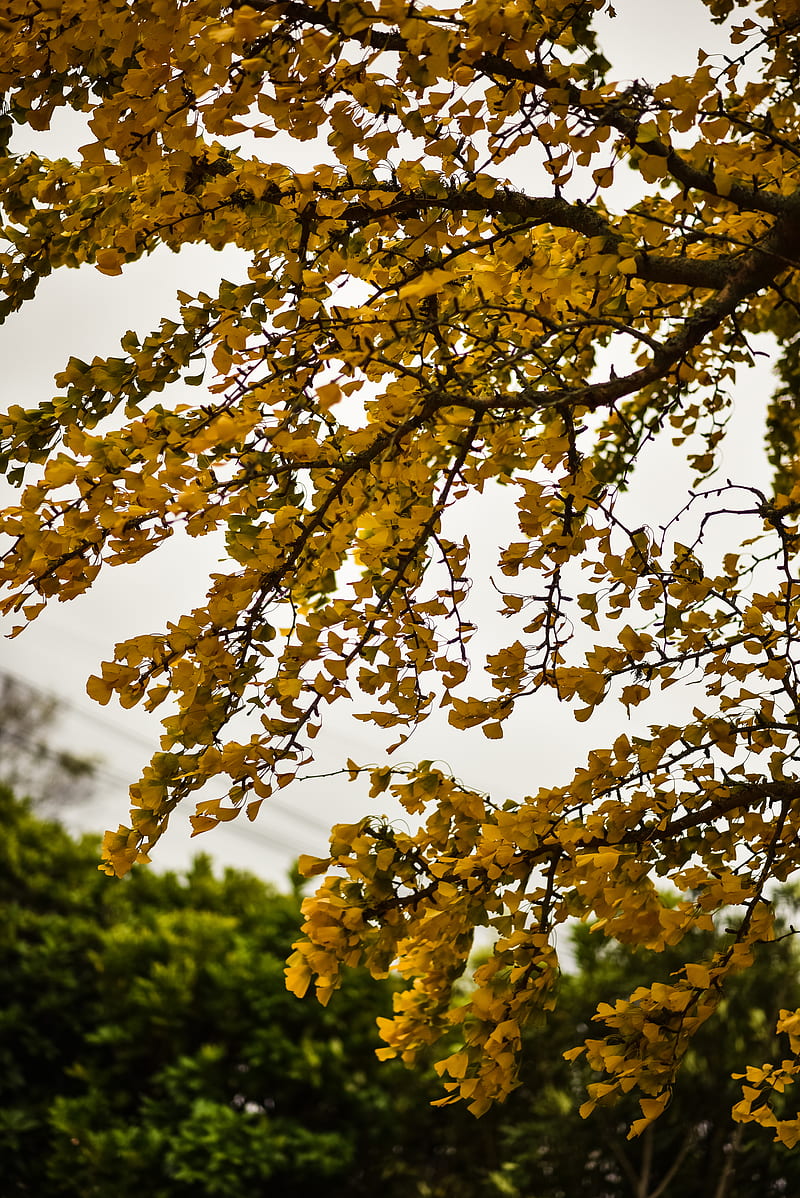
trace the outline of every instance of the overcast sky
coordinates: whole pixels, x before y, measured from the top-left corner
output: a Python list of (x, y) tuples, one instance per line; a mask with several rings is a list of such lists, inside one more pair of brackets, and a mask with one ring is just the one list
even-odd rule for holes
[[(0, 666), (61, 698), (63, 719), (53, 739), (78, 751), (97, 754), (103, 758), (96, 799), (66, 814), (71, 824), (100, 831), (127, 819), (126, 788), (155, 747), (159, 722), (138, 709), (100, 708), (85, 696), (85, 681), (121, 638), (153, 630), (203, 599), (207, 574), (219, 567), (219, 543), (174, 537), (164, 549), (131, 568), (108, 569), (89, 594), (70, 604), (54, 604), (20, 638), (0, 642)], [(42, 284), (40, 297), (0, 329), (4, 362), (0, 401), (30, 405), (53, 394), (52, 378), (72, 354), (85, 359), (117, 352), (119, 339), (129, 328), (143, 334), (176, 309), (175, 290), (212, 290), (221, 276), (237, 279), (244, 275), (244, 256), (235, 250), (222, 253), (191, 247), (176, 257), (163, 251), (128, 267), (121, 278), (107, 278), (91, 268), (58, 272)], [(523, 795), (560, 779), (584, 751), (620, 730), (625, 714), (619, 709), (579, 726), (547, 700), (516, 714), (502, 742), (452, 731), (442, 719), (429, 720), (408, 744), (407, 758), (440, 758), (467, 782), (500, 793)], [(242, 820), (190, 841), (187, 830), (188, 810), (178, 816), (156, 852), (159, 865), (183, 866), (194, 851), (211, 852), (220, 862), (243, 865), (279, 882), (297, 852), (323, 852), (327, 828), (336, 820), (356, 818), (370, 809), (359, 791), (336, 779), (291, 787), (251, 825)], [(612, 78), (656, 81), (694, 69), (698, 46), (712, 54), (722, 41), (697, 0), (618, 0), (616, 19), (599, 18), (602, 48), (613, 65)], [(736, 417), (722, 473), (764, 485), (768, 472), (753, 431), (761, 426), (771, 385), (768, 363), (764, 362), (738, 384)], [(326, 733), (318, 739), (321, 771), (349, 755), (363, 764), (378, 759), (373, 731), (335, 710), (329, 713)], [(641, 523), (658, 524), (661, 503), (680, 485), (666, 454), (651, 452), (630, 503), (641, 508)], [(468, 508), (462, 516), (476, 551), (476, 574), (486, 576), (493, 567), (494, 530), (505, 515), (500, 499), (482, 528)], [(483, 642), (490, 645), (500, 626), (488, 602), (475, 610)], [(79, 144), (80, 127), (64, 121), (47, 150)], [(315, 151), (305, 146), (302, 166), (310, 165)]]

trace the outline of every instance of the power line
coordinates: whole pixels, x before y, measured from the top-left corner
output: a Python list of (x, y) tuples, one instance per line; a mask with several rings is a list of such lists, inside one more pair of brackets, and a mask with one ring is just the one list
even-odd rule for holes
[[(131, 743), (135, 742), (148, 749), (151, 754), (157, 748), (157, 740), (132, 732), (86, 708), (58, 692), (41, 686), (8, 669), (2, 669), (3, 673), (48, 700), (55, 702), (58, 708), (70, 710), (85, 719)], [(307, 827), (312, 827), (328, 835), (331, 825), (316, 819), (307, 813), (298, 812), (297, 809), (275, 797), (271, 797), (268, 802), (270, 808), (278, 810)], [(131, 783), (128, 778), (113, 772), (100, 761), (96, 767), (96, 773), (105, 775), (108, 780), (127, 789)]]
[(28, 679), (12, 670), (3, 667), (2, 673), (45, 698), (57, 704), (58, 708), (68, 710), (106, 730), (112, 731), (115, 735), (131, 742), (136, 742), (152, 751), (154, 740), (141, 733), (137, 733), (102, 716), (92, 709), (79, 703), (59, 692), (32, 682)]
[[(274, 850), (279, 847), (295, 856), (307, 846), (290, 841), (278, 833), (253, 826), (246, 830), (231, 823), (219, 825), (223, 832), (227, 830), (240, 837), (263, 842), (265, 846)], [(76, 704), (55, 692), (39, 686), (12, 671), (3, 670), (4, 674), (32, 692), (57, 705), (75, 709), (98, 725), (116, 729), (114, 725), (88, 712), (84, 713)], [(327, 839), (331, 826), (275, 798), (266, 801), (264, 812), (276, 811), (292, 819), (309, 830), (324, 834)], [(92, 776), (126, 792), (131, 784), (131, 779), (101, 762), (92, 761)], [(43, 756), (57, 763), (61, 758), (61, 754), (24, 733), (6, 733), (8, 737), (19, 744), (27, 745), (39, 757)], [(137, 739), (151, 749), (153, 745), (142, 737), (128, 735), (128, 739)], [(127, 734), (119, 730), (124, 738)]]

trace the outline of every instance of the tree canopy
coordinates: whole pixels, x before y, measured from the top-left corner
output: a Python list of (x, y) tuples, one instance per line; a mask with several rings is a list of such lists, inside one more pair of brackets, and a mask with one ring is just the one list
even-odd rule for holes
[[(576, 1049), (601, 1073), (585, 1107), (638, 1093), (637, 1133), (664, 1109), (693, 1036), (718, 1008), (730, 979), (774, 933), (770, 888), (796, 871), (800, 849), (797, 634), (798, 462), (798, 4), (784, 0), (697, 0), (727, 31), (728, 51), (658, 80), (615, 80), (592, 28), (604, 0), (417, 3), (397, 0), (10, 2), (4, 10), (1, 313), (10, 317), (56, 268), (89, 264), (113, 276), (158, 246), (238, 246), (248, 257), (247, 277), (212, 294), (179, 292), (180, 317), (123, 338), (120, 355), (67, 362), (53, 398), (0, 415), (1, 465), (22, 496), (4, 512), (3, 609), (23, 629), (49, 600), (80, 597), (104, 566), (138, 562), (182, 527), (193, 537), (224, 530), (230, 567), (214, 576), (206, 600), (159, 633), (131, 636), (88, 684), (94, 699), (167, 708), (161, 749), (133, 787), (131, 824), (105, 836), (105, 868), (120, 875), (148, 855), (178, 804), (194, 795), (196, 832), (258, 807), (305, 769), (327, 708), (353, 700), (367, 723), (395, 731), (398, 746), (439, 707), (457, 729), (500, 740), (512, 712), (552, 693), (583, 722), (608, 704), (619, 710), (619, 734), (576, 763), (570, 782), (486, 795), (428, 760), (409, 767), (384, 760), (370, 770), (373, 797), (389, 787), (420, 828), (373, 818), (334, 829), (328, 858), (303, 862), (308, 875), (324, 874), (288, 972), (291, 989), (327, 999), (353, 963), (406, 978), (382, 1052), (409, 1061), (441, 1039), (445, 1102), (464, 1096), (475, 1114), (514, 1088), (522, 1024), (555, 1001), (557, 928), (569, 917), (594, 918), (601, 934), (630, 946), (687, 949), (673, 973), (598, 1011), (601, 1025)], [(781, 344), (781, 381), (765, 430), (777, 481), (770, 491), (719, 472), (734, 379), (743, 387), (760, 332)], [(482, 659), (470, 654), (471, 550), (457, 513), (490, 503), (500, 483), (516, 504), (491, 576), (508, 635)], [(757, 1121), (793, 1146), (800, 1124), (772, 1101), (800, 1072), (800, 1010), (780, 1011), (774, 1065), (744, 1061), (736, 1119)], [(674, 456), (675, 517), (656, 528), (633, 518), (625, 500), (637, 462), (652, 441)], [(35, 140), (65, 105), (84, 115), (86, 142), (74, 158), (48, 158)], [(495, 937), (467, 1003), (454, 995), (479, 927)], [(694, 960), (691, 937), (734, 906), (725, 944)], [(205, 387), (195, 404), (158, 395), (179, 379)], [(242, 740), (224, 730), (242, 712), (258, 730)], [(661, 719), (660, 696), (673, 687), (681, 716)], [(302, 142), (319, 165), (293, 167), (292, 147)]]
[(52, 803), (63, 809), (64, 804), (91, 795), (96, 762), (90, 758), (78, 756), (68, 750), (53, 748), (47, 732), (58, 722), (58, 702), (56, 698), (43, 692), (12, 675), (0, 673), (0, 784), (36, 801), (40, 808)]
[(91, 837), (78, 841), (0, 788), (4, 834), (0, 848), (0, 897), (5, 915), (0, 940), (3, 1006), (0, 1018), (0, 1156), (6, 1193), (51, 1198), (81, 1198), (113, 1192), (125, 1198), (152, 1191), (166, 1198), (238, 1198), (242, 1193), (304, 1195), (319, 1188), (334, 1196), (386, 1194), (428, 1193), (440, 1198), (491, 1196), (492, 1127), (471, 1140), (482, 1172), (470, 1190), (454, 1165), (455, 1143), (464, 1141), (464, 1111), (430, 1122), (428, 1105), (436, 1080), (398, 1065), (387, 1074), (374, 1055), (376, 1015), (390, 1008), (391, 983), (376, 985), (363, 970), (351, 972), (337, 1005), (324, 1010), (311, 997), (301, 1004), (284, 989), (282, 968), (299, 920), (299, 893), (282, 895), (256, 878), (232, 869), (216, 878), (207, 859), (197, 858), (186, 877), (138, 870), (117, 887), (97, 872), (98, 843)]
[[(398, 980), (374, 982), (363, 969), (350, 970), (335, 1003), (323, 1009), (310, 995), (301, 1003), (285, 991), (282, 965), (299, 921), (299, 892), (285, 895), (237, 870), (215, 877), (206, 858), (197, 858), (186, 876), (137, 870), (116, 886), (98, 873), (95, 838), (76, 839), (0, 786), (0, 899), (4, 913), (0, 949), (4, 1001), (0, 1021), (0, 1154), (5, 1192), (47, 1198), (80, 1198), (113, 1192), (123, 1198), (156, 1191), (161, 1198), (239, 1198), (240, 1193), (302, 1195), (320, 1187), (333, 1197), (366, 1198), (378, 1188), (390, 1198), (525, 1198), (656, 1198), (673, 1186), (688, 1198), (751, 1198), (796, 1192), (800, 1179), (800, 1157), (731, 1118), (737, 1083), (720, 1077), (720, 1068), (765, 1050), (780, 1005), (800, 1003), (797, 944), (792, 936), (760, 948), (754, 968), (732, 979), (717, 1025), (704, 1027), (695, 1040), (667, 1112), (636, 1141), (625, 1143), (625, 1127), (637, 1105), (633, 1095), (583, 1121), (578, 1114), (589, 1067), (569, 1065), (561, 1056), (598, 1005), (655, 976), (665, 981), (682, 960), (679, 947), (658, 954), (620, 946), (579, 925), (571, 931), (572, 964), (560, 980), (558, 1010), (548, 1025), (526, 1027), (519, 1088), (476, 1125), (462, 1104), (430, 1110), (439, 1083), (428, 1062), (413, 1071), (375, 1060), (375, 1017), (387, 1011)], [(782, 895), (777, 924), (783, 933), (798, 916), (798, 895)], [(693, 952), (713, 951), (713, 935), (694, 932)]]

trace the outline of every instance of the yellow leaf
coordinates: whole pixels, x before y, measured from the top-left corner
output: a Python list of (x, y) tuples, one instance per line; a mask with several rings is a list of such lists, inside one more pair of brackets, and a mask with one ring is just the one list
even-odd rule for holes
[(286, 988), (298, 998), (303, 998), (307, 992), (312, 979), (312, 974), (305, 960), (298, 954), (294, 954), (286, 971)]
[(710, 984), (711, 976), (709, 968), (705, 966), (694, 964), (687, 964), (685, 967), (685, 973), (690, 986), (702, 989), (706, 989)]
[(113, 688), (111, 684), (102, 677), (95, 676), (91, 676), (87, 681), (86, 687), (87, 695), (104, 706), (108, 703), (113, 692)]
[(125, 261), (125, 255), (119, 251), (111, 249), (104, 249), (98, 251), (95, 257), (95, 263), (97, 270), (104, 274), (114, 276), (122, 274), (122, 266)]
[(322, 859), (304, 854), (301, 854), (297, 860), (297, 868), (299, 873), (304, 877), (312, 877), (324, 873), (328, 869), (329, 863), (327, 859)]
[(399, 290), (398, 295), (400, 299), (422, 298), (439, 292), (457, 277), (453, 272), (445, 270), (434, 270), (425, 273), (418, 278), (403, 285)]

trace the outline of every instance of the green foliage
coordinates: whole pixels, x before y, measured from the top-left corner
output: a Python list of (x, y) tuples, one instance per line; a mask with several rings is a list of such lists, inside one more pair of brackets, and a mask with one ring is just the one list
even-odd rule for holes
[(64, 748), (55, 748), (50, 742), (50, 734), (59, 717), (59, 705), (56, 698), (9, 674), (0, 673), (0, 783), (32, 799), (40, 809), (55, 802), (62, 807), (68, 802), (87, 798), (93, 790), (96, 760), (78, 755)]
[(800, 334), (792, 327), (792, 335), (788, 335), (784, 341), (781, 356), (776, 365), (779, 384), (771, 399), (768, 414), (767, 442), (770, 461), (774, 468), (776, 490), (786, 492), (791, 490), (791, 480), (792, 462), (797, 455), (800, 447), (798, 436), (798, 404), (800, 400)]
[(298, 896), (280, 896), (255, 878), (232, 870), (217, 879), (205, 858), (198, 858), (186, 879), (143, 871), (117, 885), (97, 872), (97, 844), (89, 838), (76, 843), (57, 825), (40, 821), (6, 791), (0, 791), (0, 814), (5, 832), (0, 851), (0, 893), (5, 917), (0, 928), (0, 966), (5, 1000), (0, 1015), (0, 1157), (6, 1193), (35, 1194), (39, 1198), (156, 1194), (161, 1198), (272, 1193), (300, 1196), (323, 1187), (327, 1195), (371, 1194), (376, 1184), (398, 1195), (416, 1185), (420, 1192), (444, 1196), (467, 1192), (447, 1179), (459, 1120), (448, 1112), (429, 1117), (434, 1081), (393, 1066), (387, 1075), (375, 1056), (377, 1014), (388, 1012), (391, 986), (378, 987), (361, 972), (355, 973), (334, 1008), (324, 1010), (312, 1000), (299, 1002), (285, 991), (281, 969), (299, 918)]
[[(586, 1083), (595, 1076), (584, 1059), (570, 1066), (561, 1055), (592, 1029), (592, 1013), (656, 975), (665, 982), (682, 961), (674, 947), (658, 955), (621, 946), (580, 926), (573, 936), (574, 971), (561, 977), (558, 1008), (548, 1025), (528, 1026), (520, 1088), (476, 1125), (460, 1106), (431, 1108), (437, 1087), (431, 1073), (376, 1062), (374, 1019), (388, 1008), (391, 983), (377, 985), (355, 969), (328, 1007), (291, 997), (282, 985), (282, 962), (298, 919), (299, 895), (280, 896), (256, 878), (231, 870), (218, 879), (201, 857), (186, 878), (140, 870), (115, 882), (97, 872), (94, 840), (77, 841), (0, 789), (0, 898), (5, 916), (0, 927), (0, 1160), (4, 1193), (50, 1198), (133, 1198), (145, 1193), (164, 1198), (300, 1197), (312, 1193), (357, 1198), (381, 1191), (389, 1198), (645, 1198), (678, 1192), (685, 1198), (751, 1198), (800, 1192), (800, 1159), (730, 1117), (739, 1087), (730, 1077), (742, 1058), (762, 1059), (779, 1009), (800, 1005), (796, 947), (792, 935), (762, 947), (754, 967), (731, 981), (716, 1023), (696, 1035), (670, 1107), (637, 1141), (625, 1141), (625, 1129), (638, 1110), (632, 1094), (581, 1119)], [(713, 950), (713, 935), (696, 932), (695, 956)], [(798, 908), (792, 893), (785, 897), (782, 929)]]
[[(586, 1086), (598, 1077), (584, 1062), (579, 1075), (560, 1055), (585, 1036), (600, 1036), (607, 1030), (600, 1021), (592, 1022), (598, 1003), (612, 1004), (655, 978), (666, 983), (683, 962), (674, 947), (660, 954), (623, 947), (581, 925), (573, 934), (574, 972), (562, 977), (557, 1011), (546, 1026), (528, 1029), (521, 1088), (511, 1095), (499, 1133), (507, 1193), (515, 1198), (628, 1198), (680, 1195), (684, 1198), (748, 1198), (800, 1192), (800, 1157), (782, 1145), (769, 1143), (755, 1126), (733, 1122), (730, 1109), (739, 1097), (740, 1085), (732, 1076), (743, 1058), (761, 1061), (770, 1051), (773, 1029), (780, 1007), (800, 1005), (797, 950), (793, 936), (761, 947), (754, 967), (732, 980), (715, 1020), (700, 1029), (687, 1056), (670, 1104), (659, 1119), (634, 1140), (626, 1138), (629, 1125), (640, 1114), (637, 1096), (630, 1093), (606, 1106), (600, 1102), (588, 1121), (579, 1117)], [(692, 946), (697, 956), (714, 948), (714, 935), (697, 933)], [(797, 915), (797, 892), (788, 892), (783, 899), (784, 920)]]

